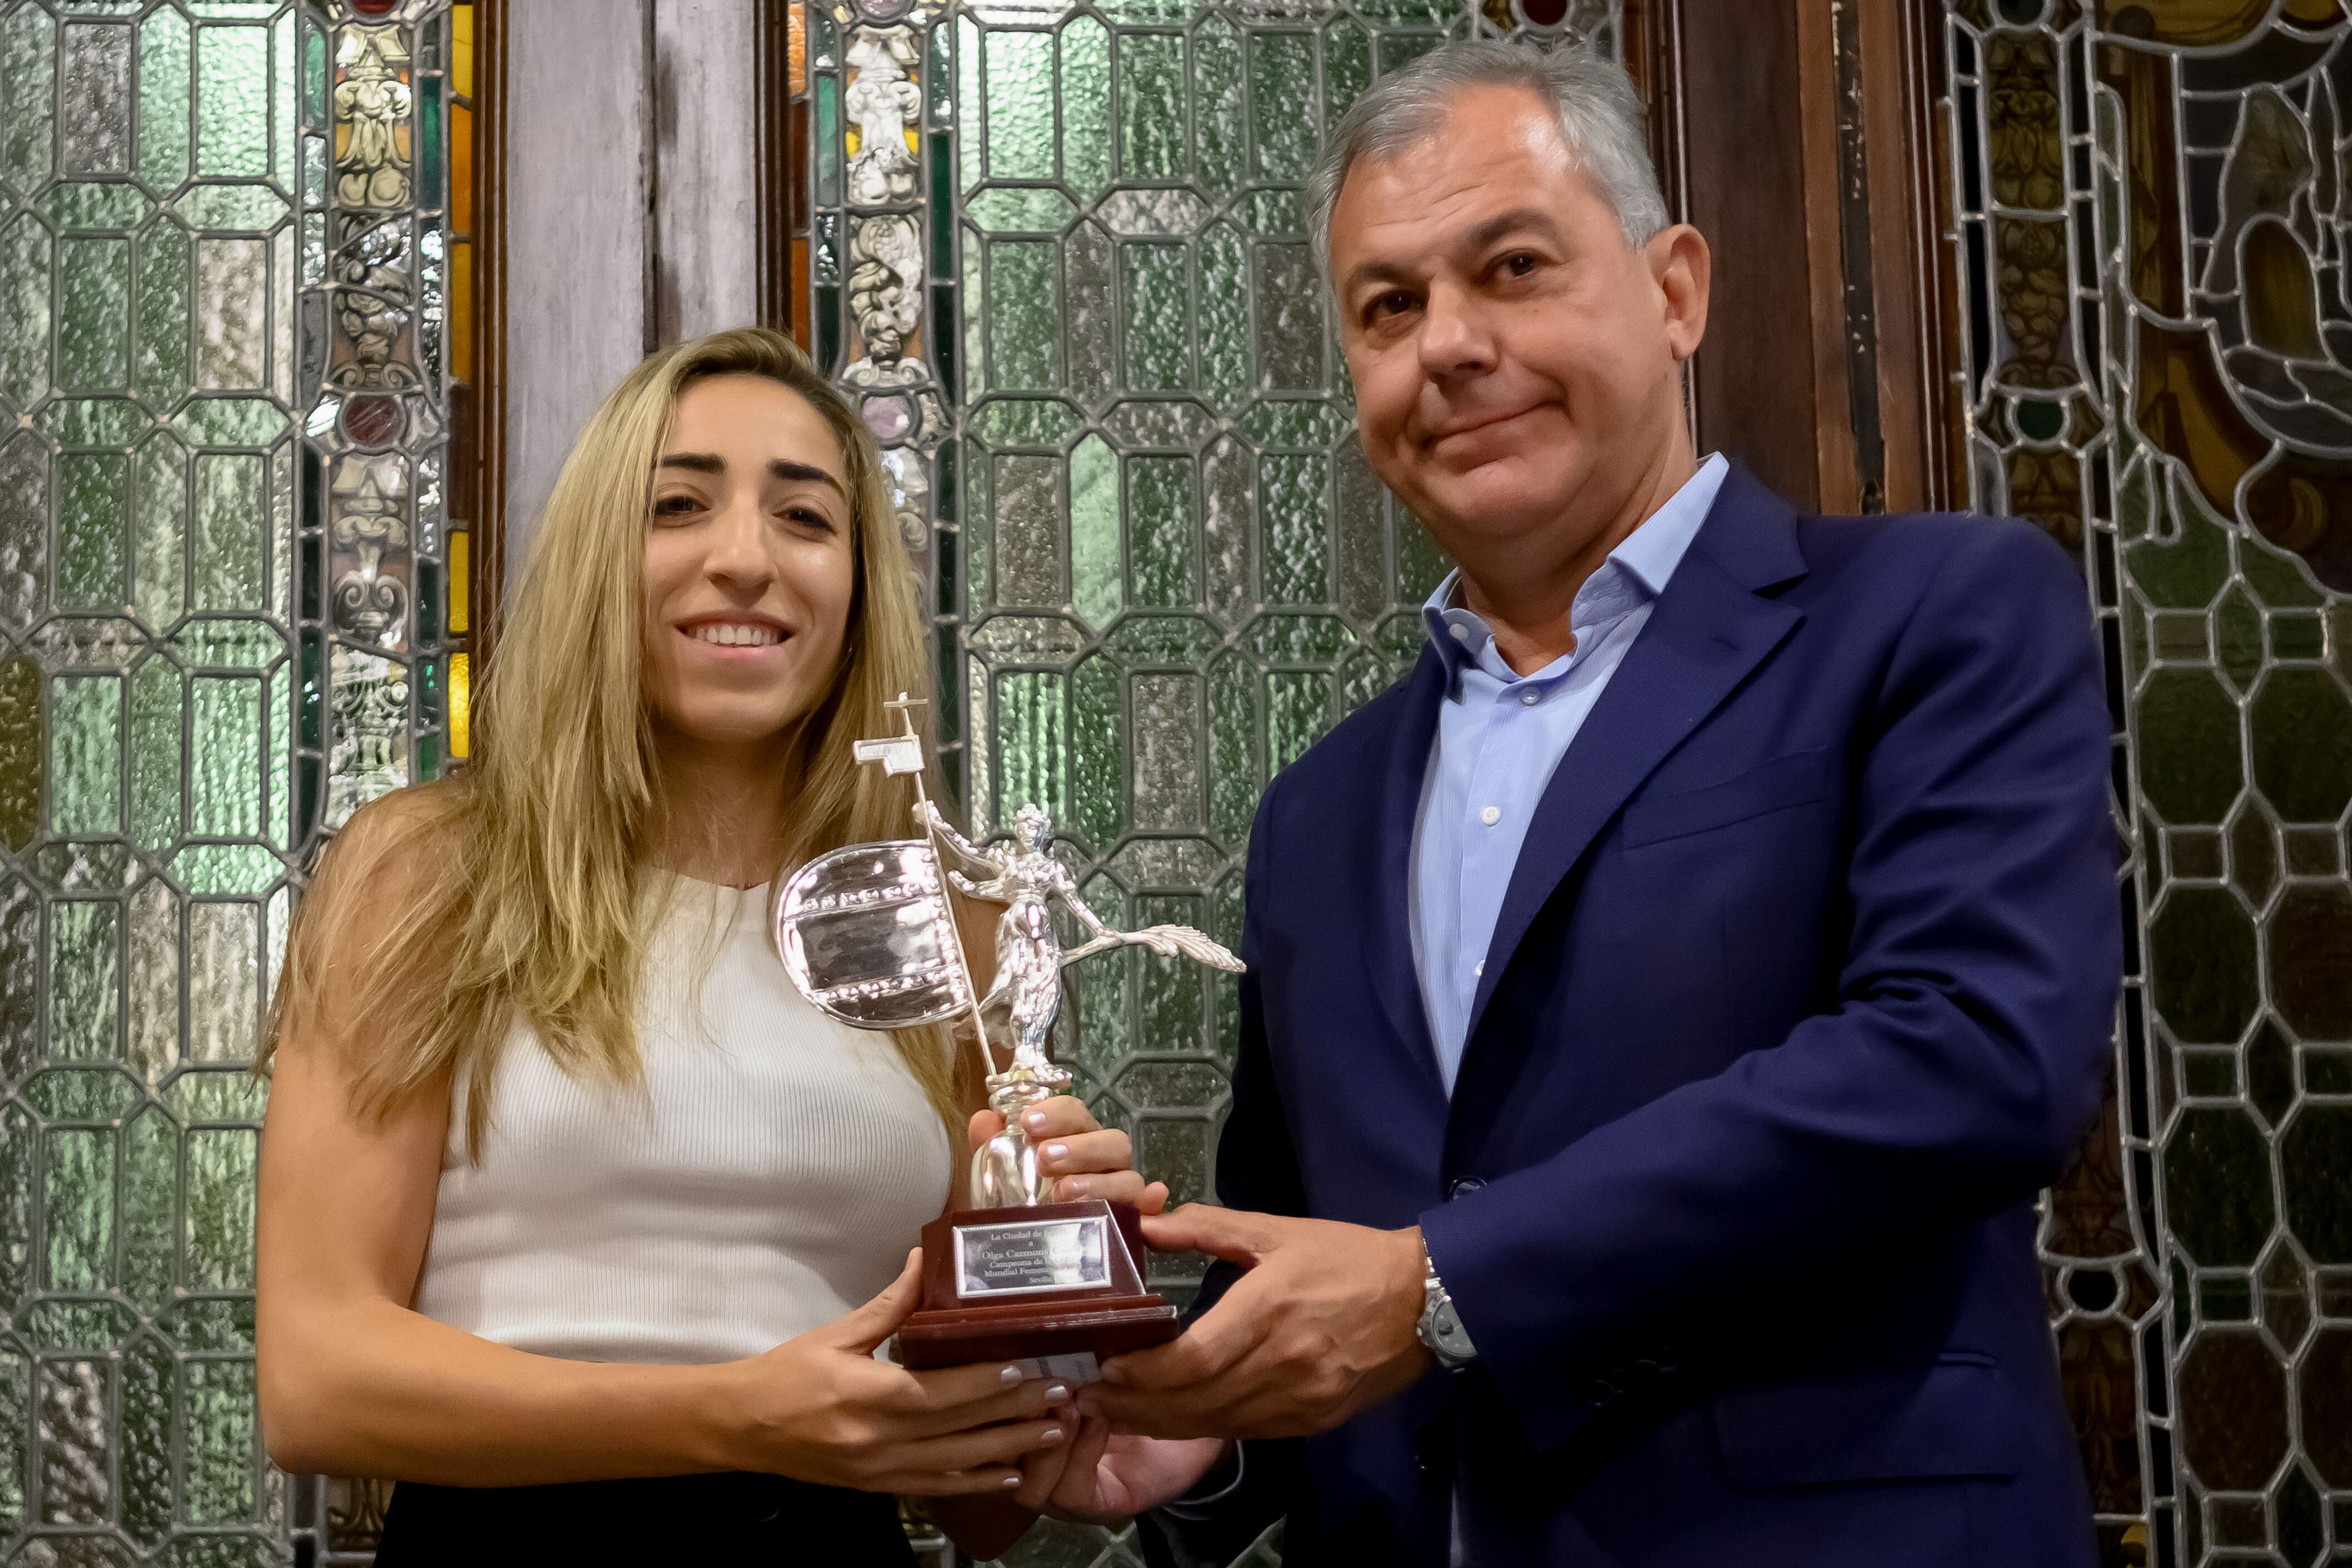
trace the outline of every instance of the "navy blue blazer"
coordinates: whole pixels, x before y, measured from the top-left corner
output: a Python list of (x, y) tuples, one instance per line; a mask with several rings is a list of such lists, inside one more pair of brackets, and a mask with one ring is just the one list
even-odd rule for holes
[[(1481, 1358), (1305, 1443), (1251, 1443), (1244, 1487), (1203, 1525), (1154, 1520), (1152, 1556), (1215, 1560), (1286, 1513), (1286, 1564), (1443, 1565), (1455, 1488), (1471, 1563), (1628, 1568), (1887, 1568), (1895, 1563), (2078, 1568), (2094, 1561), (2089, 1507), (2062, 1396), (2035, 1258), (2033, 1195), (2059, 1173), (2099, 1105), (2121, 975), (2117, 839), (2109, 811), (2110, 720), (2083, 579), (2059, 546), (2028, 524), (1970, 517), (1801, 517), (1738, 468), (1543, 795), (1501, 910), (1450, 1101), (1431, 1044), (1407, 928), (1407, 861), (1444, 677), (1433, 654), (1275, 780), (1249, 847), (1240, 1037), (1217, 1179), (1226, 1205), (1392, 1228), (1418, 1224)], [(1218, 1265), (1205, 1303), (1235, 1276)]]

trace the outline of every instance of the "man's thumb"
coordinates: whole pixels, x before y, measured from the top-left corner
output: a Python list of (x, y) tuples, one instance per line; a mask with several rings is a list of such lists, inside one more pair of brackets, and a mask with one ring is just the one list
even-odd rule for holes
[(922, 1254), (918, 1247), (911, 1250), (899, 1276), (880, 1293), (829, 1325), (828, 1338), (842, 1349), (869, 1355), (911, 1315), (920, 1300)]

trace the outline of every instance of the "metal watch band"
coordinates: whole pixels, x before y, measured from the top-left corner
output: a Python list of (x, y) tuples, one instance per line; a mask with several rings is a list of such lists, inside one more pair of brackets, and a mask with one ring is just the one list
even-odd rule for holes
[(1418, 1338), (1447, 1370), (1456, 1370), (1476, 1360), (1477, 1352), (1424, 1246), (1424, 1306), (1416, 1328)]

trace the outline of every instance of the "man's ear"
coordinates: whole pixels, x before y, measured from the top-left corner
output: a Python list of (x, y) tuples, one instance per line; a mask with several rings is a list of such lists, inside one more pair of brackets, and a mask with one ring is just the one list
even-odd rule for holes
[(1710, 307), (1712, 263), (1711, 249), (1701, 232), (1690, 225), (1676, 225), (1659, 233), (1645, 248), (1645, 256), (1663, 300), (1664, 325), (1670, 346), (1677, 363), (1686, 363), (1696, 354), (1705, 337)]

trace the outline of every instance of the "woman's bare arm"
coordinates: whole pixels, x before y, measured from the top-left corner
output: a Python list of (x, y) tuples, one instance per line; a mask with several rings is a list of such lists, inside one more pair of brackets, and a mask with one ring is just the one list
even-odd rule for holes
[[(1019, 1479), (1006, 1463), (1046, 1439), (1044, 1391), (993, 1365), (913, 1374), (869, 1355), (914, 1306), (915, 1269), (866, 1306), (760, 1356), (706, 1367), (592, 1363), (533, 1355), (429, 1320), (410, 1308), (427, 1247), (451, 1106), (446, 1083), (411, 1096), (380, 1121), (354, 1112), (350, 1090), (360, 1024), (328, 1011), (278, 1043), (260, 1157), (257, 1339), (260, 1408), (268, 1449), (281, 1468), (488, 1487), (741, 1468), (869, 1489), (934, 1495), (1000, 1489)], [(363, 890), (368, 908), (398, 908), (400, 855), (358, 858), (390, 868)], [(385, 831), (363, 814), (347, 832)], [(327, 955), (334, 965), (364, 961), (357, 951)]]

